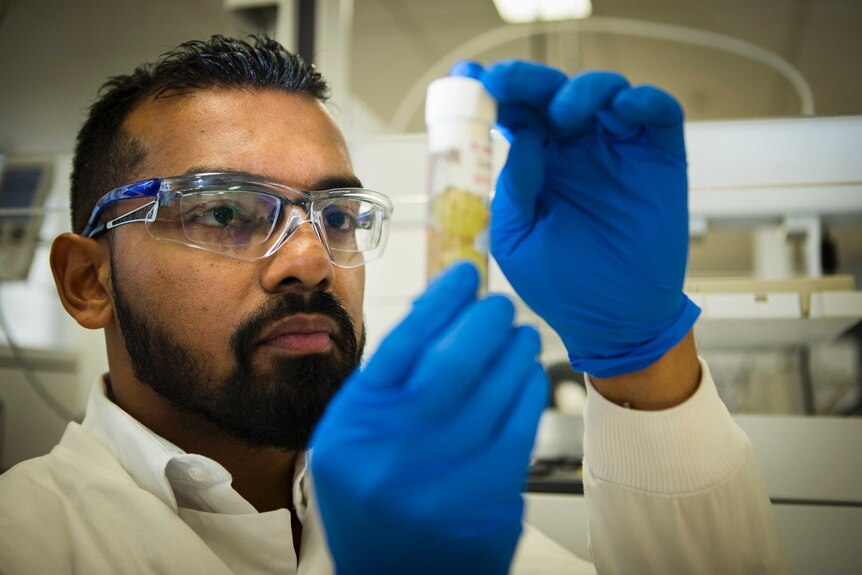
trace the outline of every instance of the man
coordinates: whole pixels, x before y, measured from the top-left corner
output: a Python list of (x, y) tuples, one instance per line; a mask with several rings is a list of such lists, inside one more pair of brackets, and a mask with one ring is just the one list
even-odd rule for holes
[[(590, 572), (594, 569), (522, 524), (521, 490), (539, 415), (547, 394), (535, 330), (514, 326), (513, 306), (501, 295), (476, 300), (477, 272), (467, 264), (456, 265), (436, 280), (362, 370), (364, 262), (379, 254), (391, 206), (384, 195), (360, 189), (341, 134), (323, 106), (327, 85), (314, 70), (270, 40), (258, 37), (253, 44), (215, 37), (183, 45), (157, 63), (109, 81), (79, 135), (72, 180), (73, 231), (56, 238), (50, 261), (65, 309), (85, 328), (105, 330), (110, 371), (93, 388), (83, 425), (71, 424), (52, 454), (23, 463), (0, 478), (0, 568), (4, 572), (332, 573), (390, 573), (518, 573)], [(780, 572), (784, 566), (769, 503), (749, 444), (725, 410), (689, 333), (699, 311), (681, 292), (687, 249), (686, 179), (681, 110), (672, 98), (655, 88), (632, 88), (617, 74), (589, 74), (570, 79), (547, 67), (515, 62), (487, 69), (464, 63), (454, 72), (478, 77), (500, 105), (500, 125), (513, 145), (492, 206), (492, 251), (517, 292), (561, 334), (574, 366), (592, 375), (585, 415), (586, 487), (594, 568), (601, 572)], [(305, 453), (310, 444), (313, 485)]]

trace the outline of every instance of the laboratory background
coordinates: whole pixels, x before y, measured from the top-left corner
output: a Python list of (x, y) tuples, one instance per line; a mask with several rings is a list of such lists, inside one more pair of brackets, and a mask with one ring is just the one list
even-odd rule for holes
[[(686, 292), (704, 310), (696, 328), (699, 352), (708, 360), (723, 400), (752, 441), (769, 490), (792, 573), (862, 573), (858, 536), (862, 531), (862, 82), (862, 0), (541, 0), (0, 0), (0, 471), (52, 449), (69, 420), (81, 418), (91, 382), (107, 368), (102, 333), (83, 330), (64, 313), (56, 294), (47, 258), (53, 236), (69, 229), (68, 188), (74, 139), (99, 86), (111, 75), (123, 74), (188, 39), (264, 31), (313, 62), (332, 83), (330, 109), (347, 136), (356, 172), (365, 186), (386, 193), (396, 206), (386, 255), (368, 266), (365, 309), (370, 353), (425, 285), (426, 165), (424, 102), (427, 85), (464, 57), (488, 63), (505, 58), (526, 58), (554, 65), (571, 74), (590, 69), (616, 70), (635, 83), (655, 84), (673, 93), (684, 105), (689, 162), (691, 247)], [(520, 302), (520, 319), (540, 326), (553, 395), (542, 421), (526, 490), (528, 520), (562, 545), (589, 558), (581, 480), (583, 376), (570, 370), (561, 341)], [(492, 261), (490, 290), (514, 294)], [(506, 158), (505, 140), (492, 136), (496, 171)]]

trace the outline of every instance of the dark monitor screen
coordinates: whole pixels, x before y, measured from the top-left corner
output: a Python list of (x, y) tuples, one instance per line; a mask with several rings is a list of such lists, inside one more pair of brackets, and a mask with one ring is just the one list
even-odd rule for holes
[(22, 280), (27, 278), (39, 238), (43, 220), (43, 206), (50, 183), (53, 163), (50, 159), (32, 160), (21, 158), (7, 158), (0, 166), (0, 226), (0, 280)]
[[(11, 168), (4, 170), (0, 187), (0, 209), (9, 208), (32, 208), (36, 202), (36, 198), (43, 175), (43, 169), (29, 168)], [(26, 220), (29, 216), (25, 214), (18, 215), (7, 215), (1, 219)]]

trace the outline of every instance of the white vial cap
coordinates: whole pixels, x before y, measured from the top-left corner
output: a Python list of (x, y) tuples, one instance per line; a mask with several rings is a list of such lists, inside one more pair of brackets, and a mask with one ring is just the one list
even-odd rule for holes
[(431, 126), (442, 122), (465, 121), (477, 121), (492, 126), (497, 120), (497, 103), (488, 93), (480, 81), (473, 78), (453, 76), (437, 79), (430, 83), (427, 92), (425, 112), (426, 125)]

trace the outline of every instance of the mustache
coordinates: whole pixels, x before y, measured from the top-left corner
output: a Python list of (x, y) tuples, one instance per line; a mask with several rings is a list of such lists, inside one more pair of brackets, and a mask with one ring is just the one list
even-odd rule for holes
[(351, 317), (338, 298), (327, 292), (313, 292), (308, 298), (296, 292), (288, 292), (269, 299), (240, 323), (231, 339), (231, 346), (237, 357), (249, 357), (255, 342), (262, 331), (275, 322), (295, 314), (304, 313), (314, 313), (328, 316), (333, 319), (338, 327), (337, 333), (332, 336), (335, 343), (344, 350), (346, 357), (352, 357), (356, 354), (357, 344)]

